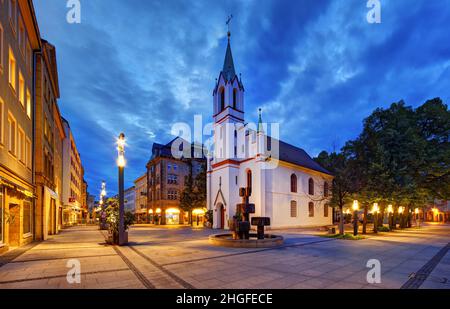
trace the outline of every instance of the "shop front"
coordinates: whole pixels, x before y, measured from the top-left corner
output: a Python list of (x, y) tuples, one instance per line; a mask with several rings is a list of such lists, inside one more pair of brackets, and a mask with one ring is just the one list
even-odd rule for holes
[(179, 225), (180, 223), (180, 210), (177, 208), (168, 208), (170, 209), (166, 209), (165, 213), (166, 225)]
[(31, 190), (11, 184), (7, 181), (0, 179), (0, 253), (4, 252), (13, 247), (19, 247), (27, 244), (33, 241), (34, 231), (33, 226), (34, 196)]
[(192, 211), (192, 226), (197, 227), (203, 227), (205, 222), (205, 218), (206, 210), (205, 208), (197, 208)]

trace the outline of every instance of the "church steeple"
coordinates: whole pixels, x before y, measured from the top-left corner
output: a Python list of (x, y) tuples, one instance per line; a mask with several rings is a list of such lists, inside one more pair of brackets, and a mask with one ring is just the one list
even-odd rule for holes
[(231, 81), (236, 75), (233, 58), (230, 43), (230, 33), (228, 33), (228, 42), (224, 63), (222, 73), (224, 77), (227, 81)]

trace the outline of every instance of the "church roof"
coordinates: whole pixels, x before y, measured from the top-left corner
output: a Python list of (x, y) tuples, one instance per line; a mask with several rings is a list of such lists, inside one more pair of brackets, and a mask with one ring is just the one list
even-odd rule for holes
[(236, 75), (233, 58), (230, 44), (230, 40), (228, 40), (228, 43), (223, 67), (222, 72), (223, 75), (226, 80), (229, 81), (233, 80)]
[[(333, 174), (324, 168), (310, 157), (305, 150), (279, 140), (279, 160), (307, 168), (313, 170), (330, 175)], [(270, 140), (270, 144), (272, 144), (272, 138), (268, 136), (268, 140)]]

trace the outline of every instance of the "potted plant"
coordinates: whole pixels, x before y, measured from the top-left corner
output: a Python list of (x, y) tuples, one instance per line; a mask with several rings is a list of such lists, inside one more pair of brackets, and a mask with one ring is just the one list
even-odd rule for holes
[[(108, 208), (106, 210), (106, 221), (108, 224), (108, 229), (109, 233), (108, 238), (108, 243), (113, 244), (119, 244), (119, 212), (118, 201), (115, 199), (110, 199)], [(135, 218), (133, 213), (127, 211), (124, 215), (124, 222), (125, 238), (124, 240), (126, 244), (128, 241), (128, 230), (130, 226), (134, 224)]]

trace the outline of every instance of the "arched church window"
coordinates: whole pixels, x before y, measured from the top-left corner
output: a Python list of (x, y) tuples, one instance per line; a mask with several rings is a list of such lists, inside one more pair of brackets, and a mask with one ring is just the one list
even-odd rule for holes
[(297, 176), (294, 174), (292, 174), (291, 177), (291, 192), (293, 193), (297, 193)]
[(220, 97), (220, 111), (223, 111), (225, 108), (225, 90), (222, 86), (219, 91)]
[(291, 201), (290, 210), (290, 214), (291, 218), (296, 218), (298, 215), (297, 206), (297, 202), (295, 201)]
[(315, 203), (311, 202), (309, 204), (309, 217), (314, 217), (314, 204)]
[(233, 90), (233, 108), (236, 109), (237, 107), (237, 90), (235, 87)]
[(247, 173), (247, 188), (252, 188), (252, 174), (251, 170), (248, 170)]
[(308, 184), (309, 190), (309, 195), (314, 195), (314, 181), (311, 177), (309, 180), (309, 186)]

